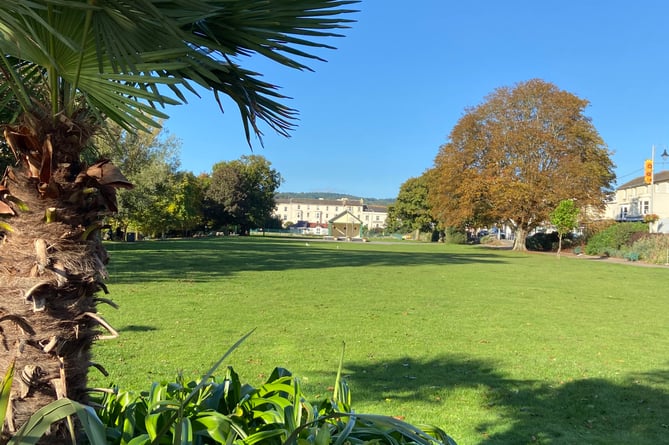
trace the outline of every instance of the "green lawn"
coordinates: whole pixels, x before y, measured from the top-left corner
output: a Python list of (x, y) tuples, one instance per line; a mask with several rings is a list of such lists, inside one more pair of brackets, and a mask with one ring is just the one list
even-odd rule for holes
[(356, 411), (402, 416), (411, 423), (433, 423), (443, 428), (461, 444), (656, 444), (669, 442), (669, 268), (650, 268), (593, 260), (518, 253), (476, 246), (400, 243), (391, 244), (300, 241), (273, 238), (249, 237), (107, 244), (111, 255), (109, 289), (120, 310), (101, 305), (102, 315), (121, 332), (121, 338), (97, 343), (94, 358), (108, 369), (110, 378), (91, 371), (91, 384), (105, 387), (112, 382), (126, 389), (146, 389), (153, 380), (173, 380), (178, 370), (192, 379), (205, 372), (225, 350), (250, 329), (257, 330), (228, 360), (246, 382), (258, 384), (278, 365), (301, 377), (307, 393), (317, 399), (326, 396), (334, 381), (342, 344), (346, 344), (345, 373), (350, 384)]

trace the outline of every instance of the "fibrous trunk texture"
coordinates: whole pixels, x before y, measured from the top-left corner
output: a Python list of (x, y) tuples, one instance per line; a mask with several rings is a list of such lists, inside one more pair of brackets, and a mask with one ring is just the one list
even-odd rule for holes
[(37, 183), (19, 173), (13, 173), (6, 178), (5, 185), (25, 208), (9, 220), (11, 229), (6, 235), (0, 248), (0, 370), (6, 370), (15, 359), (15, 373), (7, 425), (9, 433), (22, 425), (36, 410), (54, 400), (64, 397), (80, 401), (86, 401), (86, 385), (91, 346), (98, 333), (99, 318), (96, 314), (95, 293), (104, 288), (102, 282), (107, 258), (98, 236), (87, 236), (81, 212), (70, 203), (43, 197), (37, 191)]
[[(95, 297), (105, 286), (107, 256), (99, 237), (103, 217), (115, 210), (115, 187), (131, 187), (114, 166), (105, 161), (89, 166), (80, 165), (76, 156), (50, 143), (66, 139), (50, 136), (35, 139), (31, 133), (5, 132), (5, 139), (22, 162), (21, 166), (7, 171), (0, 186), (0, 215), (4, 224), (0, 231), (0, 377), (15, 361), (15, 371), (9, 410), (2, 438), (2, 444), (38, 409), (55, 400), (65, 397), (86, 403), (86, 385), (93, 341), (102, 334), (115, 336), (115, 332), (96, 312), (96, 304), (110, 300)], [(64, 432), (56, 428), (43, 443), (60, 443), (66, 441)]]

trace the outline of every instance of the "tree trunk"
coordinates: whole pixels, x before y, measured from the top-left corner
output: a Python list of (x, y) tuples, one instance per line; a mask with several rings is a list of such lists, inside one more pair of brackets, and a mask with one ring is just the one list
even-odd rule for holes
[(516, 251), (527, 251), (526, 242), (527, 235), (528, 231), (522, 227), (518, 227), (515, 231), (513, 250)]
[[(96, 292), (107, 289), (102, 281), (106, 276), (107, 255), (100, 238), (101, 217), (109, 212), (106, 203), (115, 186), (103, 185), (101, 177), (95, 180), (91, 168), (82, 172), (76, 163), (53, 162), (56, 166), (46, 184), (25, 169), (9, 170), (4, 179), (4, 202), (13, 202), (14, 216), (3, 220), (12, 228), (4, 234), (0, 248), (0, 331), (0, 370), (2, 376), (14, 359), (16, 364), (10, 405), (2, 443), (39, 408), (57, 399), (65, 397), (82, 402), (87, 401), (86, 388), (91, 348), (102, 324), (114, 337), (117, 333), (96, 314), (96, 303), (110, 301), (95, 298)], [(45, 443), (67, 443), (61, 426), (50, 434)]]

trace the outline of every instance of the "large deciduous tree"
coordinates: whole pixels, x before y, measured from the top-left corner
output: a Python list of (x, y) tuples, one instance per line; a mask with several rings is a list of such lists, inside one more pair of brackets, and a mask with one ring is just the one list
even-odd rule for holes
[(217, 163), (213, 168), (210, 182), (205, 194), (211, 204), (219, 208), (219, 212), (211, 212), (220, 216), (216, 222), (219, 226), (226, 225), (235, 225), (240, 234), (248, 234), (251, 228), (263, 227), (270, 218), (273, 210), (276, 205), (275, 194), (282, 181), (280, 174), (271, 167), (271, 163), (264, 157), (257, 155), (250, 155), (234, 161)]
[(549, 214), (562, 200), (571, 199), (581, 208), (603, 208), (606, 194), (615, 178), (609, 151), (591, 121), (584, 113), (589, 102), (544, 81), (535, 79), (514, 86), (499, 88), (480, 105), (468, 110), (451, 132), (447, 143), (441, 147), (435, 161), (430, 197), (435, 216), (447, 226), (457, 226), (470, 221), (507, 223), (515, 230), (514, 250), (526, 250), (525, 241), (528, 231), (549, 220)]
[[(276, 86), (260, 79), (260, 75), (242, 67), (243, 57), (256, 54), (289, 68), (308, 69), (303, 60), (317, 60), (314, 50), (328, 46), (322, 41), (348, 22), (342, 15), (353, 1), (343, 0), (29, 0), (3, 0), (0, 4), (0, 113), (4, 139), (20, 163), (7, 171), (0, 187), (0, 212), (3, 241), (0, 247), (0, 331), (1, 335), (0, 376), (15, 359), (17, 371), (7, 424), (9, 432), (22, 425), (35, 410), (55, 399), (65, 397), (85, 402), (91, 345), (106, 324), (95, 309), (104, 300), (96, 295), (104, 286), (106, 255), (97, 232), (103, 218), (116, 210), (115, 189), (131, 185), (111, 161), (87, 162), (84, 155), (104, 121), (112, 120), (130, 132), (156, 126), (156, 119), (167, 118), (161, 107), (185, 102), (187, 94), (205, 90), (217, 99), (228, 95), (239, 108), (247, 138), (261, 134), (261, 121), (284, 136), (292, 128), (296, 111), (286, 106)], [(48, 443), (59, 443), (56, 433)]]

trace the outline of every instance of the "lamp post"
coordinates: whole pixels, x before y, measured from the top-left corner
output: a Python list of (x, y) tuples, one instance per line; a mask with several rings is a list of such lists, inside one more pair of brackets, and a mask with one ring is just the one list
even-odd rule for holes
[[(654, 181), (655, 151), (655, 145), (652, 145), (651, 158), (650, 169), (651, 167), (650, 176), (650, 183), (649, 181), (650, 189), (649, 214), (653, 214), (654, 210), (653, 206), (654, 196)], [(669, 154), (665, 148), (663, 152), (660, 156), (662, 158), (663, 164), (669, 159)], [(652, 232), (652, 228), (654, 223), (651, 222), (649, 225), (649, 231)]]
[(663, 168), (666, 161), (669, 160), (669, 152), (668, 154), (666, 147), (661, 155), (660, 155), (662, 159), (662, 162)]
[[(649, 213), (652, 214), (654, 209), (653, 210), (654, 190), (654, 172), (655, 150), (655, 145), (652, 145), (651, 162), (651, 169), (650, 188), (650, 192)], [(650, 226), (652, 227), (652, 222)], [(651, 231), (652, 233), (652, 228)]]

